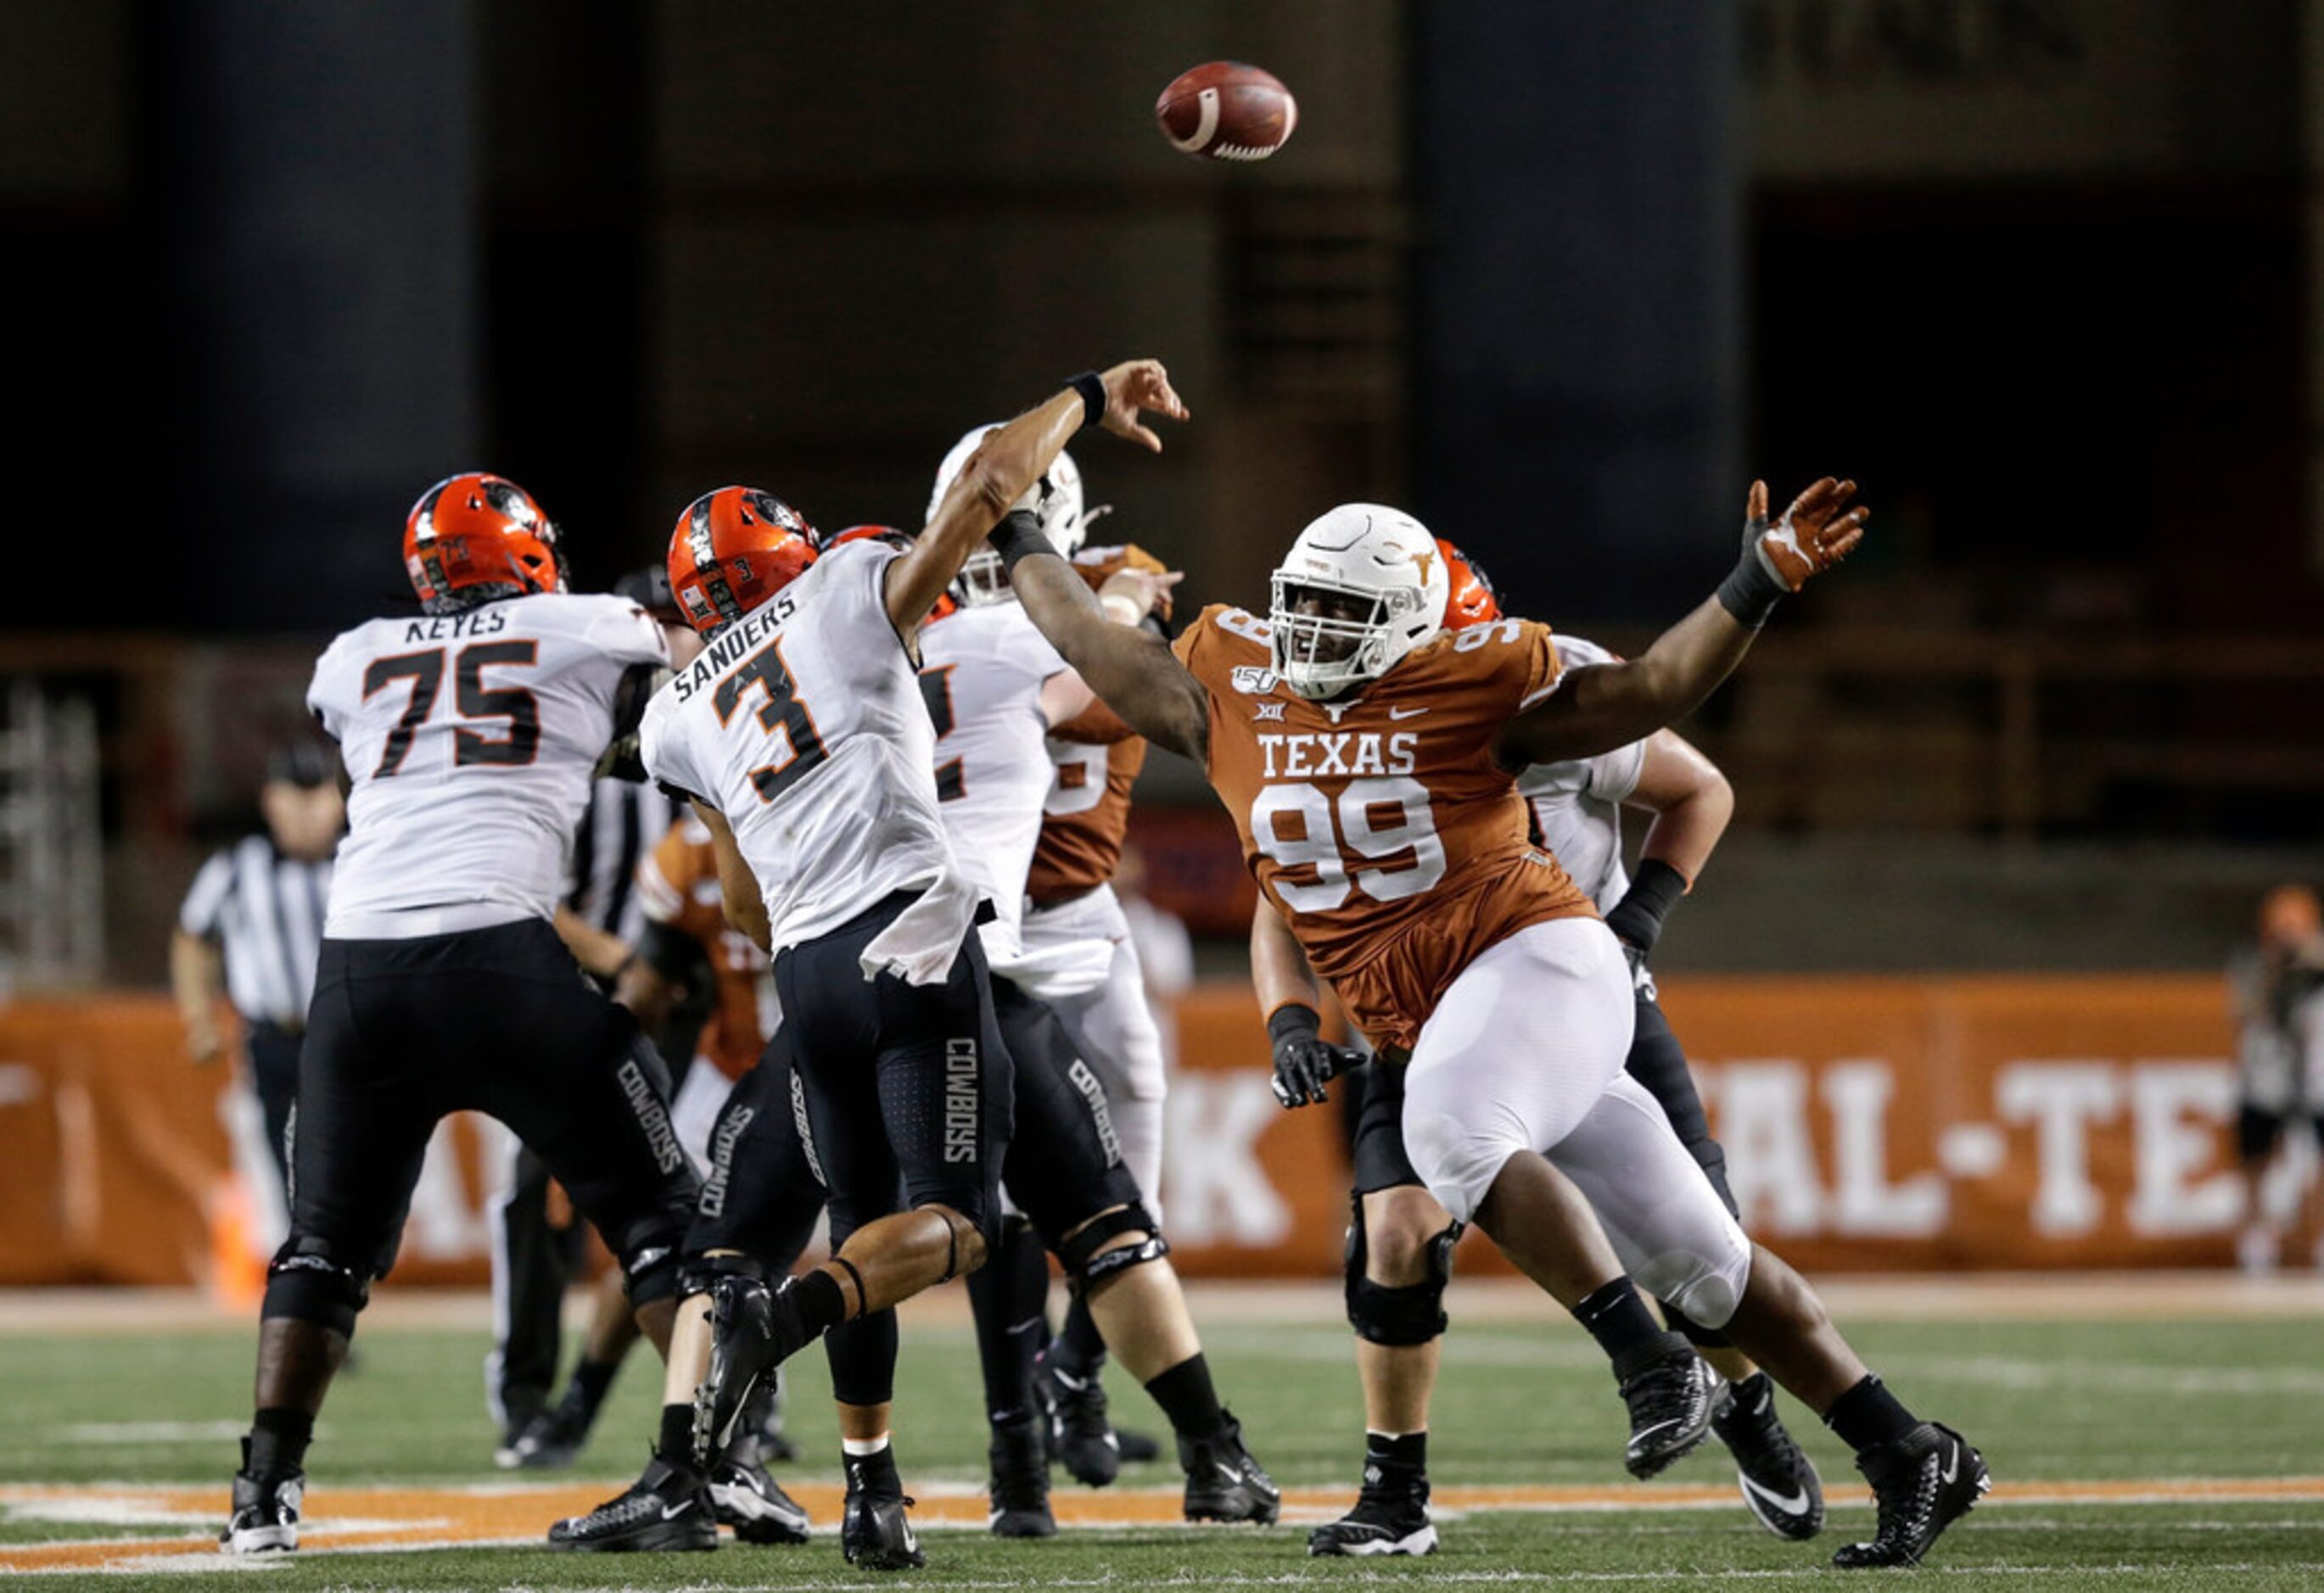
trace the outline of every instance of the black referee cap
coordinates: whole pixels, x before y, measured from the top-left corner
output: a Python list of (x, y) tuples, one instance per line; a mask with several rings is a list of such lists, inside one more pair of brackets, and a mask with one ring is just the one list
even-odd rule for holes
[(311, 741), (299, 741), (277, 746), (267, 758), (265, 778), (268, 783), (284, 782), (306, 788), (320, 787), (335, 779), (334, 761), (325, 749)]

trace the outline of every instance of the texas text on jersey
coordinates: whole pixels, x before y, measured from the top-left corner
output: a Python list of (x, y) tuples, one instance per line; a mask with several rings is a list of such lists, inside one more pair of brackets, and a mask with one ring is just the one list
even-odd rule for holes
[(1408, 1047), (1446, 986), (1483, 950), (1527, 925), (1594, 913), (1554, 856), (1528, 845), (1526, 806), (1492, 750), (1507, 720), (1554, 689), (1561, 666), (1547, 627), (1513, 620), (1442, 635), (1411, 651), (1388, 673), (1342, 701), (1313, 701), (1288, 691), (1271, 667), (1268, 624), (1242, 610), (1213, 605), (1175, 644), (1180, 658), (1209, 692), (1209, 776), (1236, 820), (1249, 863), (1320, 971), (1333, 981), (1356, 1024), (1382, 1043)]
[(543, 594), (493, 602), (456, 615), (373, 621), (338, 636), (319, 659), (307, 701), (336, 741), (351, 782), (349, 837), (341, 845), (326, 934), (339, 940), (405, 938), (551, 916), (566, 884), (572, 836), (589, 799), (592, 768), (613, 734), (614, 701), (623, 674), (634, 665), (668, 663), (661, 630), (637, 604), (613, 596)]
[(933, 732), (915, 669), (884, 606), (881, 580), (897, 550), (873, 539), (834, 548), (773, 598), (724, 630), (648, 704), (641, 733), (642, 760), (654, 778), (723, 810), (765, 898), (773, 954), (832, 931), (893, 892), (920, 895), (866, 951), (866, 974), (890, 969), (919, 984), (944, 980), (974, 916), (975, 894), (956, 871), (936, 806)]

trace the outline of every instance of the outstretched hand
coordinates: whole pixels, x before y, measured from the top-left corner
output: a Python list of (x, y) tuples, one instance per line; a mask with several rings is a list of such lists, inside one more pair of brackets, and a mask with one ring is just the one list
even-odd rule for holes
[(1149, 410), (1182, 422), (1192, 417), (1170, 384), (1166, 368), (1156, 359), (1139, 359), (1120, 364), (1103, 373), (1100, 379), (1105, 390), (1106, 408), (1102, 422), (1103, 428), (1156, 453), (1162, 451), (1161, 437), (1143, 423), (1142, 412)]
[(1809, 579), (1831, 568), (1846, 557), (1861, 540), (1868, 509), (1848, 506), (1856, 491), (1855, 482), (1825, 477), (1814, 483), (1792, 502), (1780, 520), (1769, 525), (1766, 482), (1753, 482), (1747, 505), (1747, 537), (1778, 578), (1794, 593), (1801, 589)]

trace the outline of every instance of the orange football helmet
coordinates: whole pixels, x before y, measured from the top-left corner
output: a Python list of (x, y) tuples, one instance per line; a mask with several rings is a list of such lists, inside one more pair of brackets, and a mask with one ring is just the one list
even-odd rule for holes
[(402, 548), (406, 571), (423, 606), (430, 612), (455, 612), (493, 598), (567, 590), (567, 572), (556, 528), (528, 493), (512, 482), (485, 473), (464, 473), (434, 484), (415, 503), (408, 515)]
[(738, 485), (724, 487), (697, 498), (676, 521), (666, 563), (672, 594), (687, 622), (706, 638), (759, 607), (811, 566), (820, 554), (820, 541), (813, 528), (790, 506), (761, 490)]
[(1443, 622), (1446, 630), (1458, 630), (1503, 618), (1493, 584), (1481, 566), (1450, 540), (1441, 537), (1435, 539), (1444, 562), (1449, 591)]
[[(862, 524), (850, 527), (826, 539), (822, 546), (825, 551), (847, 543), (862, 540), (881, 540), (899, 548), (908, 548), (914, 539), (914, 534), (895, 527), (877, 524)], [(938, 598), (924, 623), (933, 623), (958, 612), (962, 604), (954, 593), (948, 591)]]

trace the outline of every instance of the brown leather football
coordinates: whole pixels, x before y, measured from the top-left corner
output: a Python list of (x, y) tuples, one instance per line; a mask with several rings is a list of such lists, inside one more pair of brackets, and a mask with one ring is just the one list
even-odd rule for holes
[(1297, 111), (1295, 98), (1278, 79), (1259, 67), (1219, 60), (1194, 67), (1179, 76), (1163, 91), (1155, 106), (1157, 121), (1174, 146), (1184, 152), (1208, 159), (1251, 161), (1264, 160), (1282, 146), (1296, 127)]

